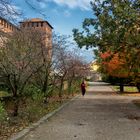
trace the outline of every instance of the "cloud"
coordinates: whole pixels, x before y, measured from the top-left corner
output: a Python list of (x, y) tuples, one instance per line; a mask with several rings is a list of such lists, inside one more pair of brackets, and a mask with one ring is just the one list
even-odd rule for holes
[(42, 9), (46, 8), (47, 4), (46, 6), (46, 3), (42, 2), (39, 2), (39, 4), (40, 8), (44, 8)]
[(59, 10), (55, 8), (51, 10), (55, 15), (59, 15)]
[(70, 17), (71, 15), (71, 13), (67, 10), (65, 11), (64, 12), (64, 16), (66, 17)]
[(53, 2), (59, 5), (64, 6), (68, 6), (70, 8), (79, 8), (83, 10), (90, 10), (90, 1), (92, 0), (44, 0), (47, 2)]
[(7, 19), (11, 21), (15, 21), (15, 20), (19, 19), (22, 13), (21, 14), (21, 9), (17, 6), (13, 5), (10, 3), (3, 1), (0, 3), (0, 16)]

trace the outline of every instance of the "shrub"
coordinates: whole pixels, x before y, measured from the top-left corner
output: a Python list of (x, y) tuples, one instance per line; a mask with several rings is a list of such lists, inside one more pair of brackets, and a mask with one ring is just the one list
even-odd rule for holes
[(25, 93), (27, 96), (30, 96), (41, 93), (41, 90), (37, 87), (33, 85), (29, 85), (27, 88), (26, 86)]
[(30, 99), (29, 99), (27, 104), (29, 105), (26, 107), (26, 111), (28, 115), (28, 118), (29, 122), (33, 122), (39, 118), (44, 114), (45, 114), (44, 111), (45, 111), (44, 108), (44, 104), (43, 103), (44, 99), (44, 95), (40, 93), (35, 93), (35, 95), (34, 93)]
[(1, 123), (5, 120), (7, 119), (7, 113), (5, 109), (4, 108), (3, 103), (0, 102), (0, 123)]
[(33, 94), (32, 97), (33, 101), (37, 103), (39, 103), (43, 102), (44, 96), (44, 94), (40, 92)]

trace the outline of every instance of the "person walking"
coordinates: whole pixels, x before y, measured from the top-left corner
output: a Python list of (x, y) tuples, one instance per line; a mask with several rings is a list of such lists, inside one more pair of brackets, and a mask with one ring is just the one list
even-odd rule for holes
[(86, 86), (84, 82), (84, 80), (81, 84), (81, 90), (83, 97), (85, 94), (86, 90)]

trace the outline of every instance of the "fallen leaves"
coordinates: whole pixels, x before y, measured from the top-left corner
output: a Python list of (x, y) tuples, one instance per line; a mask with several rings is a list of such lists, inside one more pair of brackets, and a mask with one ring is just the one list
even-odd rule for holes
[[(4, 122), (0, 124), (0, 140), (6, 140), (14, 134), (15, 134), (22, 130), (33, 123), (37, 121), (42, 117), (48, 113), (51, 112), (57, 108), (63, 103), (67, 101), (72, 97), (68, 96), (70, 97), (66, 96), (63, 96), (62, 100), (61, 98), (61, 102), (60, 104), (60, 99), (58, 97), (50, 98), (49, 103), (42, 106), (42, 104), (40, 104), (41, 108), (41, 110), (39, 109), (40, 107), (36, 110), (36, 115), (34, 120), (34, 116), (31, 116), (32, 115), (34, 115), (34, 113), (30, 113), (30, 117), (29, 119), (29, 112), (27, 112), (27, 108), (28, 106), (32, 107), (36, 106), (37, 105), (38, 105), (36, 102), (36, 105), (34, 101), (32, 105), (30, 100), (29, 102), (28, 100), (28, 104), (24, 107), (23, 107), (22, 103), (20, 108), (19, 115), (16, 117), (9, 116), (8, 118), (10, 118)], [(32, 117), (32, 121), (31, 119)]]

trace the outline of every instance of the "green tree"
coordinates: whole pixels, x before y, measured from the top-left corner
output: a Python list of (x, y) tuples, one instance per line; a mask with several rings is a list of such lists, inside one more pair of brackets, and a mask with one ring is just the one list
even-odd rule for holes
[(140, 11), (139, 7), (140, 1), (138, 0), (103, 0), (105, 1), (97, 0), (93, 1), (95, 2), (91, 2), (92, 9), (94, 14), (93, 18), (88, 18), (84, 20), (83, 25), (83, 29), (85, 29), (81, 32), (79, 32), (78, 28), (73, 30), (75, 40), (79, 46), (80, 47), (86, 46), (87, 48), (92, 47), (98, 47), (98, 54), (97, 52), (99, 62), (102, 62), (102, 58), (100, 58), (100, 54), (103, 53), (107, 52), (111, 52), (112, 55), (106, 61), (110, 61), (112, 57), (116, 54), (119, 54), (120, 59), (122, 59), (122, 55), (123, 53), (126, 57), (125, 66), (127, 71), (128, 71), (129, 75), (137, 85), (138, 89), (140, 89), (140, 62), (136, 60), (140, 59), (140, 31), (139, 33)]

